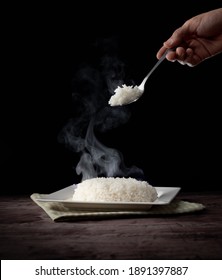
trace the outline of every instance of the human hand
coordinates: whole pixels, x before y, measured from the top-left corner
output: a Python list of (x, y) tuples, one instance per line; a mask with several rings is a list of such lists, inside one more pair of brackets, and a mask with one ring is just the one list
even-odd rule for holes
[(172, 62), (177, 61), (183, 65), (194, 66), (199, 64), (204, 60), (222, 52), (222, 7), (196, 16), (190, 19), (183, 24), (180, 28), (176, 29), (168, 40), (164, 42), (162, 46), (157, 53), (158, 60), (164, 53), (168, 49), (173, 49), (167, 54), (166, 59)]

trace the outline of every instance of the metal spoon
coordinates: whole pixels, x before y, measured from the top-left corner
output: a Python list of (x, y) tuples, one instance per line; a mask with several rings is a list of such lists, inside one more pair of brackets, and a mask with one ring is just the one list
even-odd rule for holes
[[(145, 77), (141, 83), (138, 87), (143, 93), (144, 91), (145, 84), (147, 80), (153, 72), (160, 64), (166, 57), (166, 56), (169, 51), (170, 50), (167, 50), (158, 61), (154, 66), (149, 72), (146, 77)], [(134, 101), (136, 101), (135, 99)]]
[(167, 53), (171, 50), (169, 49), (165, 51), (165, 52), (162, 56), (154, 66), (143, 80), (139, 86), (129, 86), (123, 85), (123, 88), (119, 87), (115, 90), (116, 94), (115, 94), (110, 98), (109, 103), (111, 106), (126, 105), (136, 101), (141, 97), (144, 92), (145, 86), (145, 84), (147, 80), (153, 72), (161, 63), (166, 57)]

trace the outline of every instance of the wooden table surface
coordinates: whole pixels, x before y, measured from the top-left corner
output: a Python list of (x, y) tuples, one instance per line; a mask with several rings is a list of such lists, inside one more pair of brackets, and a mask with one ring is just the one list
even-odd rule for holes
[(205, 259), (209, 260), (222, 259), (222, 192), (184, 193), (178, 193), (178, 198), (192, 202), (202, 203), (207, 207), (203, 211), (186, 214), (162, 216), (134, 217), (93, 220), (85, 220), (73, 222), (65, 222), (57, 223), (51, 220), (46, 213), (27, 196), (2, 196), (0, 207), (0, 223), (1, 227), (0, 234), (0, 251), (1, 259), (97, 259), (135, 259), (139, 260), (146, 259), (162, 260), (167, 259)]

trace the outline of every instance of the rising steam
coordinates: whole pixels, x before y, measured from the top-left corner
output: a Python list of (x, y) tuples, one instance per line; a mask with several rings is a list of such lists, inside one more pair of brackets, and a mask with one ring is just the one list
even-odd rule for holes
[(113, 129), (127, 122), (131, 116), (128, 107), (117, 107), (113, 108), (108, 105), (108, 101), (110, 97), (117, 85), (122, 83), (123, 72), (123, 63), (118, 60), (116, 56), (104, 56), (101, 61), (100, 65), (100, 69), (88, 65), (81, 68), (79, 72), (75, 75), (74, 85), (75, 89), (73, 96), (74, 112), (75, 116), (69, 120), (60, 133), (58, 137), (59, 142), (63, 143), (74, 152), (80, 154), (80, 159), (75, 169), (77, 174), (82, 176), (82, 181), (86, 179), (98, 177), (135, 177), (139, 178), (143, 177), (143, 171), (135, 166), (129, 168), (125, 166), (121, 152), (113, 148), (107, 147), (100, 142), (96, 136), (95, 132), (104, 133), (108, 130)]

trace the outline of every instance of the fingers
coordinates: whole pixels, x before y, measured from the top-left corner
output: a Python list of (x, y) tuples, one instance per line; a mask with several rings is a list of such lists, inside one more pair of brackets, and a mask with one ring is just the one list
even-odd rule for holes
[(167, 49), (165, 46), (162, 46), (159, 51), (158, 51), (156, 55), (157, 59), (160, 59)]
[(170, 61), (173, 62), (177, 61), (178, 62), (182, 65), (187, 65), (191, 67), (197, 64), (197, 60), (196, 62), (195, 59), (193, 51), (191, 48), (187, 48), (187, 49), (184, 47), (179, 47), (174, 50), (176, 51), (169, 52), (169, 53), (166, 58)]
[(180, 48), (178, 55), (177, 53), (177, 49), (173, 50), (170, 50), (167, 48), (164, 46), (157, 52), (157, 55), (156, 55), (158, 59), (160, 59), (167, 49), (168, 49), (169, 51), (166, 56), (166, 59), (169, 61), (173, 62), (179, 58), (180, 56), (182, 59), (183, 54), (184, 56), (184, 51), (181, 49)]
[(184, 54), (185, 56), (185, 51), (183, 47), (179, 47), (177, 46), (181, 46), (183, 41), (182, 38), (183, 38), (181, 32), (182, 34), (181, 28), (178, 28), (167, 41), (165, 41), (163, 45), (157, 53), (156, 56), (159, 60), (160, 59), (167, 49), (175, 49), (175, 51), (171, 51), (167, 54), (166, 58), (170, 61), (174, 61), (180, 58), (183, 59)]
[[(180, 47), (178, 47), (173, 50), (170, 50), (166, 56), (166, 59), (171, 62), (175, 62), (176, 61), (180, 63), (182, 65), (186, 65), (191, 67), (195, 66), (201, 62), (200, 58), (196, 55), (195, 54), (192, 48)], [(167, 49), (165, 46), (161, 46), (163, 47), (157, 52), (157, 57), (159, 60)]]
[(191, 48), (187, 48), (178, 47), (176, 50), (175, 54), (176, 54), (174, 58), (175, 58), (175, 61), (177, 61), (182, 65), (186, 65), (192, 67), (198, 65), (201, 61), (200, 57), (194, 53), (193, 49)]
[(169, 61), (173, 62), (177, 60), (178, 61), (182, 63), (185, 63), (186, 58), (191, 55), (191, 52), (189, 50), (187, 53), (187, 47), (185, 43), (184, 38), (186, 31), (187, 30), (182, 27), (176, 29), (168, 40), (165, 41), (163, 45), (157, 53), (157, 58), (160, 59), (161, 57), (167, 49), (171, 49), (165, 58)]
[(185, 64), (185, 62), (187, 58), (186, 49), (182, 47), (177, 47), (174, 51), (168, 52), (170, 53), (166, 56), (167, 60), (171, 61), (172, 62), (176, 61), (176, 60), (182, 64)]

